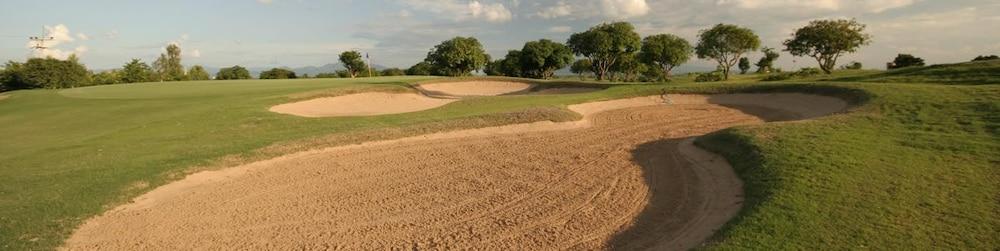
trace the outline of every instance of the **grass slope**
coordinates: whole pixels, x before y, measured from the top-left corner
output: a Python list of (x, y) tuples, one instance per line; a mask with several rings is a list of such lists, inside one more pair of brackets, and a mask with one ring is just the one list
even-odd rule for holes
[(991, 60), (987, 61), (983, 61), (949, 64), (944, 64), (921, 67), (911, 67), (881, 72), (877, 72), (873, 74), (858, 76), (851, 76), (834, 79), (834, 81), (863, 82), (894, 83), (926, 83), (949, 84), (967, 85), (1000, 84), (1000, 60)]
[[(544, 120), (567, 120), (576, 118), (564, 110), (565, 105), (603, 99), (656, 94), (665, 87), (675, 92), (713, 93), (799, 91), (844, 97), (863, 106), (850, 114), (806, 122), (773, 124), (724, 130), (698, 143), (728, 156), (747, 183), (747, 209), (720, 234), (721, 240), (710, 247), (722, 249), (762, 248), (825, 249), (908, 247), (943, 249), (995, 249), (998, 220), (1000, 145), (998, 113), (1000, 87), (993, 85), (975, 87), (849, 83), (796, 84), (792, 83), (752, 84), (753, 78), (745, 77), (743, 83), (695, 84), (683, 79), (668, 85), (617, 85), (601, 92), (571, 95), (486, 97), (466, 100), (424, 112), (373, 117), (308, 119), (270, 113), (269, 106), (294, 100), (374, 89), (384, 91), (410, 91), (405, 84), (426, 78), (400, 78), (201, 82), (104, 86), (57, 91), (41, 90), (14, 92), (0, 102), (0, 184), (0, 249), (49, 249), (58, 246), (79, 222), (114, 205), (177, 178), (199, 166), (222, 166), (315, 147), (461, 128)], [(242, 156), (232, 163), (219, 161)]]

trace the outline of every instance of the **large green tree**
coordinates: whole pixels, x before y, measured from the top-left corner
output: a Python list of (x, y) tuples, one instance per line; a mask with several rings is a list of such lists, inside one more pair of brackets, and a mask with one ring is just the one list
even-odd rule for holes
[(270, 70), (264, 71), (259, 74), (259, 79), (296, 79), (297, 77), (296, 73), (292, 71), (287, 69), (277, 68), (273, 68)]
[(642, 47), (638, 58), (644, 63), (656, 66), (662, 71), (662, 76), (669, 78), (671, 72), (675, 67), (687, 62), (693, 53), (693, 48), (687, 40), (671, 34), (660, 34), (647, 37), (643, 39)]
[(45, 88), (50, 89), (78, 87), (91, 85), (91, 73), (79, 61), (75, 55), (71, 55), (67, 60), (61, 60), (49, 57), (45, 58), (32, 58), (23, 63), (9, 62), (5, 67), (4, 73), (0, 80), (4, 82), (5, 89), (24, 89)]
[(349, 74), (350, 78), (355, 78), (360, 72), (367, 69), (367, 65), (362, 57), (361, 53), (357, 51), (347, 51), (339, 54), (339, 60), (342, 64)]
[(187, 79), (190, 80), (196, 81), (209, 80), (211, 79), (210, 75), (203, 67), (199, 65), (196, 65), (191, 67), (188, 71), (187, 75)]
[(614, 73), (612, 79), (613, 81), (615, 78), (614, 76), (620, 75), (619, 79), (623, 81), (630, 82), (637, 81), (640, 74), (646, 70), (648, 66), (640, 61), (635, 54), (624, 56), (618, 59), (612, 67), (611, 70)]
[(525, 75), (521, 62), (521, 56), (522, 52), (519, 50), (509, 50), (503, 59), (495, 62), (496, 66), (496, 70), (500, 73), (499, 75), (507, 76), (512, 77), (524, 77)]
[(147, 64), (138, 59), (132, 59), (131, 61), (122, 66), (121, 79), (123, 83), (134, 83), (154, 81), (155, 74), (152, 68)]
[(429, 52), (425, 61), (430, 63), (438, 74), (449, 76), (465, 76), (483, 68), (489, 60), (489, 58), (480, 42), (476, 38), (470, 37), (455, 37), (436, 46)]
[(605, 79), (611, 69), (620, 58), (631, 55), (640, 50), (641, 44), (641, 38), (634, 30), (634, 26), (628, 22), (602, 23), (584, 32), (572, 34), (567, 43), (574, 53), (587, 58), (591, 60), (594, 72), (599, 80)]
[(701, 31), (699, 35), (699, 43), (694, 49), (699, 58), (715, 60), (722, 71), (724, 80), (728, 80), (732, 67), (737, 64), (739, 60), (745, 54), (757, 50), (760, 46), (760, 39), (752, 30), (735, 25), (725, 24), (719, 24), (710, 29)]
[(433, 72), (433, 67), (430, 63), (423, 61), (412, 66), (406, 70), (406, 75), (417, 76), (425, 76), (432, 75), (434, 71)]
[(829, 74), (834, 70), (837, 60), (845, 54), (856, 52), (860, 47), (871, 43), (871, 35), (864, 33), (865, 25), (859, 23), (855, 20), (838, 19), (836, 20), (814, 20), (804, 27), (798, 29), (792, 34), (792, 38), (785, 41), (786, 51), (795, 56), (804, 57), (806, 56), (814, 58), (819, 64), (820, 69)]
[(581, 78), (579, 79), (584, 79), (586, 73), (592, 73), (592, 62), (588, 59), (580, 59), (578, 60), (577, 60), (571, 65), (570, 70), (573, 73), (577, 74)]
[(530, 77), (546, 79), (551, 78), (556, 70), (561, 69), (573, 62), (574, 58), (572, 50), (563, 44), (546, 39), (528, 42), (522, 48), (519, 59), (521, 68), (525, 75)]
[(183, 66), (181, 63), (181, 48), (176, 44), (171, 44), (166, 47), (166, 53), (161, 53), (160, 57), (154, 62), (153, 67), (156, 71), (161, 81), (180, 81), (185, 79), (185, 71)]
[(216, 75), (216, 80), (229, 80), (248, 79), (252, 78), (248, 70), (245, 68), (237, 65), (232, 67), (220, 69)]

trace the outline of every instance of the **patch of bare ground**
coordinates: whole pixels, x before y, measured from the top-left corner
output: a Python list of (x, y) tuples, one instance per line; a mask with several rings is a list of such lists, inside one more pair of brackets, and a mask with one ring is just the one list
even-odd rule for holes
[[(585, 119), (572, 122), (543, 122), (438, 133), (307, 151), (227, 169), (195, 173), (180, 181), (161, 186), (129, 203), (85, 222), (66, 243), (66, 249), (512, 249), (686, 249), (698, 246), (741, 209), (741, 183), (725, 160), (692, 146), (692, 137), (731, 126), (764, 123), (762, 117), (802, 119), (846, 109), (846, 103), (827, 97), (792, 94), (775, 96), (753, 95), (670, 95), (671, 105), (663, 105), (663, 99), (652, 97), (599, 102), (570, 106), (571, 110), (581, 113)], [(773, 99), (802, 105), (792, 109)]]
[(532, 84), (520, 82), (498, 81), (468, 81), (466, 82), (441, 82), (417, 85), (417, 88), (427, 95), (433, 97), (457, 97), (480, 96), (494, 96), (524, 92), (529, 91), (533, 86)]

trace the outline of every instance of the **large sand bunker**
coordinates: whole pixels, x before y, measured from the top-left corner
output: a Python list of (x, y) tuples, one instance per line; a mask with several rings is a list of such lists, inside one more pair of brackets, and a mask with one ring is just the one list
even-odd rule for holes
[(417, 85), (422, 90), (430, 96), (464, 97), (467, 96), (495, 96), (529, 91), (534, 85), (520, 82), (498, 81), (468, 81), (466, 82), (447, 82), (424, 84)]
[(308, 151), (228, 169), (198, 173), (161, 187), (83, 224), (64, 246), (71, 249), (335, 249), (361, 250), (382, 249), (511, 249), (533, 250), (570, 249), (685, 249), (698, 246), (740, 210), (742, 201), (741, 183), (723, 159), (692, 146), (690, 138), (730, 126), (763, 123), (762, 117), (797, 119), (816, 117), (847, 108), (839, 99), (799, 94), (708, 95), (670, 95), (671, 106), (657, 96), (574, 105), (569, 108), (584, 115), (582, 121), (563, 123), (544, 122), (451, 132)]
[(372, 92), (346, 95), (334, 97), (327, 97), (292, 103), (273, 106), (269, 111), (280, 113), (308, 117), (362, 116), (393, 114), (422, 111), (442, 106), (458, 100), (432, 98), (412, 93), (384, 93)]

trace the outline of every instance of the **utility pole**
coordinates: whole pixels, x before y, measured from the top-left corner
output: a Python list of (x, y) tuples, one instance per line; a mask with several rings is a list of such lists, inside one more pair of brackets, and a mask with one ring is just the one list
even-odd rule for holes
[(46, 41), (50, 41), (54, 40), (54, 37), (48, 35), (43, 25), (42, 34), (42, 36), (35, 36), (29, 37), (29, 40), (35, 43), (31, 48), (39, 52), (38, 55), (44, 55), (44, 51), (49, 48), (48, 47), (44, 45)]

